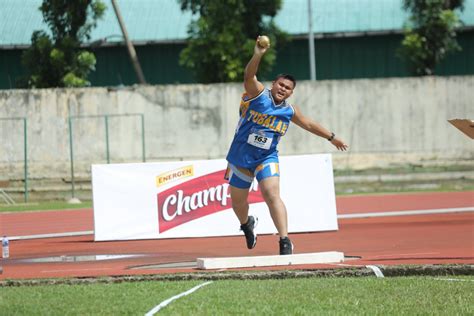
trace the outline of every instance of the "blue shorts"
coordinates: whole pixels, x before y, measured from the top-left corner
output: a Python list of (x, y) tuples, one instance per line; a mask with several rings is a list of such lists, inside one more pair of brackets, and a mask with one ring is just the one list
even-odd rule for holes
[(224, 178), (229, 181), (229, 184), (237, 188), (246, 189), (250, 188), (253, 181), (255, 177), (259, 182), (264, 179), (270, 177), (276, 176), (280, 176), (279, 169), (279, 162), (277, 158), (272, 157), (268, 159), (254, 168), (242, 168), (249, 171), (253, 174), (252, 176), (242, 172), (238, 167), (230, 163), (228, 165)]

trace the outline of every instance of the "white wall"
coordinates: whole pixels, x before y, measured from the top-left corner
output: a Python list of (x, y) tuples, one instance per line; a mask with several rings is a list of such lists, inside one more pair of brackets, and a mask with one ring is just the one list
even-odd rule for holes
[[(68, 177), (70, 161), (68, 115), (88, 115), (141, 113), (145, 114), (146, 161), (164, 161), (224, 158), (238, 118), (238, 107), (243, 84), (201, 85), (136, 86), (120, 89), (104, 88), (20, 90), (0, 90), (0, 117), (28, 117), (28, 156), (31, 177)], [(356, 168), (384, 166), (392, 163), (468, 159), (474, 158), (473, 141), (450, 125), (446, 120), (454, 118), (474, 118), (474, 76), (457, 77), (399, 78), (390, 79), (299, 82), (290, 102), (299, 106), (303, 112), (332, 130), (350, 144), (350, 152), (334, 155), (334, 168)], [(102, 163), (106, 161), (104, 120), (97, 118), (73, 120), (75, 166), (78, 175), (89, 174), (91, 163)], [(109, 121), (110, 156), (112, 162), (124, 162), (141, 161), (141, 125), (138, 117), (112, 117)], [(22, 176), (23, 132), (20, 121), (0, 121), (0, 179)], [(293, 124), (280, 144), (280, 154), (285, 155), (336, 152), (326, 140), (311, 135)]]

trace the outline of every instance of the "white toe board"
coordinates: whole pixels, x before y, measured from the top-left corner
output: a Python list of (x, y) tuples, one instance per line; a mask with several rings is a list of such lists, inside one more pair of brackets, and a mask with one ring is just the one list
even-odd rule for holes
[(327, 252), (306, 253), (287, 255), (258, 256), (236, 257), (208, 258), (197, 258), (197, 269), (208, 269), (243, 268), (252, 267), (277, 266), (307, 264), (336, 263), (344, 262), (344, 255), (342, 252), (332, 251)]

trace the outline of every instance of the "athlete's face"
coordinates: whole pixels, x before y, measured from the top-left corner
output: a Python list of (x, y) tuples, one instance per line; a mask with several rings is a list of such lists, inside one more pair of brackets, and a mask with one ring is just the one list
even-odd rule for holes
[(294, 87), (294, 83), (291, 80), (283, 78), (278, 78), (277, 80), (272, 83), (271, 93), (272, 93), (273, 98), (276, 103), (279, 103), (291, 96), (293, 92)]

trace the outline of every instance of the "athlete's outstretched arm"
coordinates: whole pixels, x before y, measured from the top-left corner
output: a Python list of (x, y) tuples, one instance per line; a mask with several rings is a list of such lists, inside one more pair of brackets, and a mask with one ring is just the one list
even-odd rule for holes
[(342, 140), (337, 137), (333, 136), (333, 133), (318, 123), (307, 117), (303, 115), (298, 107), (294, 106), (295, 109), (295, 113), (292, 119), (292, 122), (304, 129), (314, 134), (327, 139), (339, 150), (345, 151), (349, 147)]
[(248, 63), (245, 69), (244, 76), (244, 84), (245, 90), (249, 96), (251, 98), (256, 96), (264, 89), (264, 85), (258, 81), (256, 75), (261, 59), (269, 47), (263, 48), (258, 45), (258, 38), (254, 48), (254, 53), (252, 57)]

